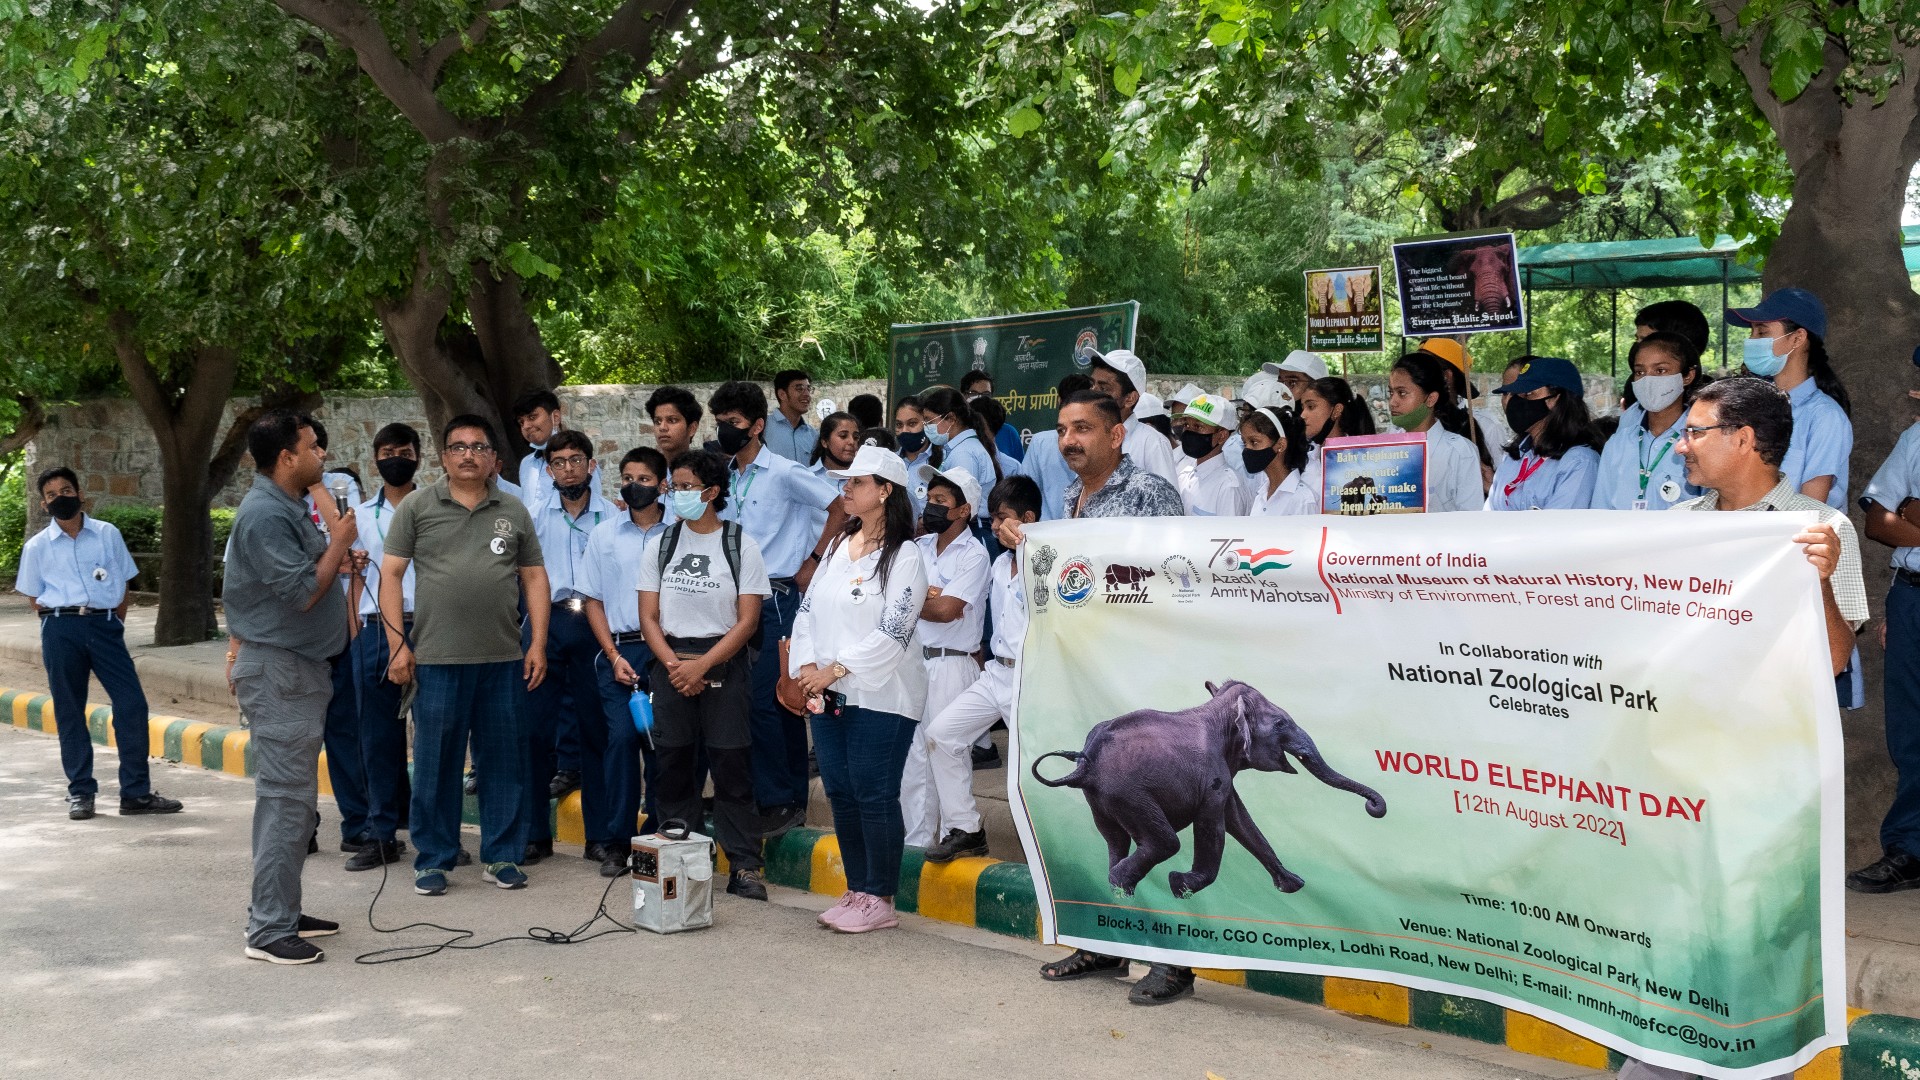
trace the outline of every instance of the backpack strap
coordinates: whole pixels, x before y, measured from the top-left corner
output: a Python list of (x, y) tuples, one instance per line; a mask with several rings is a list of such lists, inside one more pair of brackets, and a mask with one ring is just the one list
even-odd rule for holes
[(675, 521), (666, 531), (662, 538), (659, 557), (658, 573), (664, 578), (680, 538), (682, 521)]
[(737, 594), (740, 586), (741, 544), (742, 528), (734, 521), (723, 522), (723, 554), (733, 577)]

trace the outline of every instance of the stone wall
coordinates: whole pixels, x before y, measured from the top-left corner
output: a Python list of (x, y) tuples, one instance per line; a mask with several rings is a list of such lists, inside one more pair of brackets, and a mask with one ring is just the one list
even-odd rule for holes
[[(129, 399), (98, 399), (50, 411), (46, 425), (27, 449), (27, 477), (55, 464), (66, 464), (80, 475), (83, 490), (99, 505), (139, 501), (157, 503), (162, 499), (161, 473), (156, 442), (136, 406)], [(656, 387), (648, 385), (563, 386), (558, 392), (567, 424), (594, 436), (604, 469), (613, 465), (624, 451), (636, 445), (651, 445), (652, 429), (643, 404)], [(412, 396), (342, 395), (329, 395), (315, 415), (329, 429), (331, 460), (352, 466), (368, 483), (373, 481), (371, 442), (374, 432), (389, 422), (402, 421), (421, 429), (430, 446), (433, 442), (420, 401)], [(815, 401), (830, 400), (840, 407), (858, 393), (886, 396), (885, 380), (856, 380), (816, 386)], [(1150, 389), (1165, 398), (1189, 380), (1212, 392), (1234, 393), (1240, 382), (1213, 376), (1149, 376)], [(1613, 413), (1617, 399), (1612, 377), (1588, 375), (1586, 400), (1597, 416)], [(1354, 375), (1349, 382), (1372, 403), (1382, 428), (1385, 424), (1385, 376)], [(240, 470), (215, 500), (215, 506), (235, 507), (252, 481), (251, 462), (244, 459)], [(703, 383), (687, 386), (702, 403), (719, 384)], [(30, 529), (45, 524), (36, 499), (29, 498)], [(431, 452), (420, 476), (428, 482), (440, 475)], [(1497, 385), (1498, 374), (1475, 376), (1481, 388)], [(702, 418), (700, 439), (712, 437), (711, 416)]]
[[(160, 502), (163, 493), (157, 443), (134, 402), (127, 399), (97, 399), (50, 411), (46, 425), (27, 449), (27, 477), (56, 464), (67, 464), (80, 476), (83, 489), (96, 505), (132, 502)], [(564, 386), (557, 391), (567, 425), (592, 434), (604, 468), (613, 465), (628, 448), (652, 444), (652, 426), (643, 406), (655, 385)], [(389, 422), (406, 422), (421, 430), (429, 449), (436, 441), (428, 431), (424, 407), (414, 396), (328, 395), (315, 415), (328, 429), (331, 461), (353, 467), (367, 483), (374, 482), (371, 441), (375, 432)], [(831, 399), (839, 408), (860, 392), (885, 397), (885, 380), (856, 380), (815, 386), (815, 400)], [(236, 506), (252, 482), (251, 460), (244, 457), (239, 471), (214, 501), (219, 508)], [(718, 383), (685, 384), (703, 405)], [(428, 482), (440, 476), (430, 449), (420, 475)], [(712, 417), (702, 417), (700, 439), (713, 436)], [(36, 513), (31, 528), (44, 523), (45, 517)], [(225, 422), (230, 424), (233, 410), (230, 405)]]

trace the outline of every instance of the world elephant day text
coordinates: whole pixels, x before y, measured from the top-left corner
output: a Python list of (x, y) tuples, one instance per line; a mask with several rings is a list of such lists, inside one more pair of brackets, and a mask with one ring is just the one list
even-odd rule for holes
[(1550, 797), (1578, 806), (1592, 805), (1592, 812), (1555, 813), (1525, 806), (1513, 800), (1454, 788), (1452, 809), (1459, 814), (1510, 818), (1533, 828), (1569, 829), (1593, 833), (1627, 845), (1625, 822), (1599, 812), (1604, 809), (1644, 818), (1702, 822), (1708, 799), (1641, 791), (1622, 785), (1498, 762), (1480, 763), (1473, 759), (1375, 749), (1376, 761), (1381, 772), (1422, 776), (1463, 784), (1482, 784), (1490, 788)]

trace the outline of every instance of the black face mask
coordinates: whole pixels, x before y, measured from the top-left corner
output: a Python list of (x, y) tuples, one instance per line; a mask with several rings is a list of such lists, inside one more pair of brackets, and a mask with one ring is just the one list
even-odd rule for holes
[(1335, 418), (1331, 415), (1323, 424), (1319, 432), (1310, 437), (1309, 442), (1315, 445), (1323, 444), (1330, 435), (1335, 426)]
[(918, 454), (927, 444), (927, 437), (923, 431), (901, 432), (896, 435), (896, 442), (901, 451), (910, 455)]
[(751, 441), (750, 426), (736, 426), (722, 422), (717, 426), (717, 441), (723, 453), (730, 455), (737, 453)]
[(1271, 447), (1264, 449), (1243, 449), (1242, 454), (1244, 470), (1249, 473), (1261, 473), (1270, 465), (1277, 455), (1276, 449)]
[(1212, 433), (1192, 430), (1185, 430), (1180, 433), (1180, 443), (1183, 451), (1189, 458), (1200, 459), (1212, 453), (1214, 449)]
[(642, 510), (654, 504), (659, 499), (660, 489), (658, 485), (649, 485), (636, 482), (628, 482), (620, 488), (621, 497), (630, 511)]
[(590, 480), (574, 484), (560, 484), (556, 482), (555, 487), (564, 500), (571, 501), (580, 499), (586, 495), (590, 486)]
[(419, 462), (410, 458), (395, 456), (375, 460), (376, 468), (385, 483), (393, 487), (404, 487), (411, 482), (417, 471)]
[(71, 495), (55, 496), (47, 505), (48, 512), (55, 518), (63, 521), (70, 520), (81, 513), (81, 499), (77, 496)]
[(1526, 435), (1533, 425), (1549, 416), (1552, 407), (1548, 400), (1540, 399), (1529, 399), (1510, 393), (1504, 407), (1505, 416), (1512, 431), (1518, 435)]
[(952, 522), (948, 508), (930, 504), (923, 509), (921, 516), (921, 523), (925, 532), (929, 534), (940, 534), (945, 532)]

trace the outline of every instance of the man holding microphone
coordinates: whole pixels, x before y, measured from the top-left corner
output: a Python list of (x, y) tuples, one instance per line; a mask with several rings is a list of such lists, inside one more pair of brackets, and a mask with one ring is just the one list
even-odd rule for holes
[(337, 933), (337, 924), (301, 914), (301, 872), (317, 819), (317, 766), (332, 689), (331, 661), (347, 647), (347, 599), (338, 582), (358, 530), (349, 506), (324, 535), (313, 526), (303, 499), (322, 476), (324, 460), (310, 417), (276, 409), (254, 422), (248, 433), (249, 450), (259, 474), (236, 512), (223, 598), (230, 633), (236, 643), (229, 655), (229, 680), (248, 721), (256, 781), (256, 800), (252, 831), (253, 879), (245, 956), (278, 964), (309, 964), (325, 957), (307, 938)]

